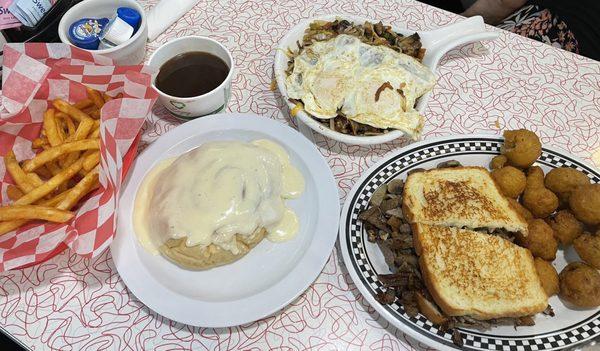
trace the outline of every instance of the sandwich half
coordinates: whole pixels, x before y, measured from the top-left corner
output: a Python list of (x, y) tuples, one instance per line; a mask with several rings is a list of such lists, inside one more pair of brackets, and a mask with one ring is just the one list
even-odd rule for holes
[(490, 230), (501, 229), (511, 232), (519, 232), (526, 236), (528, 232), (526, 220), (514, 209), (510, 203), (502, 194), (488, 171), (481, 167), (457, 167), (436, 169), (414, 173), (408, 176), (404, 187), (403, 204), (403, 211), (410, 223), (416, 223), (452, 227), (476, 229), (484, 228)]
[(533, 315), (544, 311), (548, 305), (546, 296), (535, 269), (533, 257), (528, 250), (498, 236), (453, 227), (433, 226), (422, 224), (413, 224), (413, 238), (424, 283), (435, 302), (447, 316), (467, 316), (481, 320), (509, 317), (520, 317)]

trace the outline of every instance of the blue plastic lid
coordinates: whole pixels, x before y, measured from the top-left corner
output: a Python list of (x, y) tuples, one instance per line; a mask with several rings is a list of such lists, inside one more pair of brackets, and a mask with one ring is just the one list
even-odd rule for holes
[(137, 30), (140, 24), (141, 20), (141, 15), (135, 9), (127, 7), (121, 7), (117, 9), (117, 16), (130, 25), (134, 28), (134, 33), (136, 29)]
[(99, 45), (99, 37), (103, 29), (110, 20), (106, 18), (95, 19), (89, 18), (83, 18), (71, 24), (68, 32), (69, 34), (69, 38), (74, 45), (81, 48), (89, 50), (96, 50)]

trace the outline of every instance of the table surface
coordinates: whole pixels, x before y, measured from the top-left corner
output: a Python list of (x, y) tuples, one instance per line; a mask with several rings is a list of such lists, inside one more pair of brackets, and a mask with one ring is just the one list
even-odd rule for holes
[[(338, 253), (335, 249), (318, 279), (301, 297), (275, 315), (243, 326), (219, 329), (194, 328), (171, 321), (149, 310), (129, 292), (119, 276), (108, 251), (93, 260), (87, 260), (66, 252), (36, 267), (0, 273), (0, 326), (31, 349), (92, 350), (213, 350), (267, 349), (284, 347), (289, 350), (407, 350), (428, 348), (391, 326), (367, 304), (351, 281)], [(535, 130), (545, 144), (561, 148), (590, 161), (600, 158), (600, 79), (600, 63), (505, 32), (501, 32), (500, 39), (490, 43), (463, 46), (446, 54), (437, 72), (439, 79), (425, 113), (426, 123), (423, 137), (471, 133), (499, 134), (502, 129), (523, 127)], [(188, 35), (206, 35), (223, 42), (232, 52), (237, 65), (228, 111), (255, 113), (293, 124), (278, 92), (272, 90), (273, 73), (272, 68), (276, 44), (287, 31), (301, 19), (328, 13), (360, 15), (416, 30), (431, 29), (460, 20), (459, 16), (413, 1), (262, 0), (228, 1), (203, 0), (155, 41), (148, 44), (148, 54), (170, 39)], [(334, 172), (342, 201), (363, 172), (383, 155), (404, 145), (406, 140), (368, 147), (346, 145), (315, 135), (316, 144)], [(146, 145), (179, 123), (157, 105), (145, 128), (142, 144)], [(141, 1), (148, 10), (158, 0)]]

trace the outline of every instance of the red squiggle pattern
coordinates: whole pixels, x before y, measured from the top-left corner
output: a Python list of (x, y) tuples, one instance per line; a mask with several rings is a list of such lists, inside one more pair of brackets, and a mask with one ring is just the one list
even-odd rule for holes
[[(428, 349), (391, 326), (369, 306), (353, 284), (336, 249), (313, 285), (294, 302), (273, 316), (240, 327), (217, 329), (196, 328), (173, 322), (151, 311), (129, 293), (116, 271), (109, 252), (91, 261), (65, 252), (40, 266), (0, 274), (0, 325), (35, 350), (266, 350), (369, 350), (378, 351)], [(439, 79), (426, 112), (427, 123), (424, 137), (476, 132), (498, 134), (504, 128), (525, 127), (535, 129), (545, 144), (558, 147), (588, 159), (600, 146), (600, 63), (507, 33), (502, 32), (500, 39), (492, 43), (468, 45), (454, 50), (444, 57), (438, 72)], [(276, 45), (286, 31), (301, 19), (326, 13), (355, 14), (414, 29), (430, 29), (459, 20), (458, 16), (412, 1), (374, 0), (347, 2), (331, 0), (298, 0), (280, 1), (266, 0), (214, 1), (202, 0), (199, 4), (148, 47), (150, 52), (170, 39), (187, 35), (207, 35), (222, 42), (232, 51), (237, 67), (228, 111), (253, 112), (289, 123), (289, 113), (278, 92), (270, 90), (273, 75), (272, 62)], [(316, 135), (317, 145), (332, 169), (338, 184), (342, 202), (359, 176), (382, 155), (406, 144), (402, 141), (368, 147), (346, 145)], [(179, 123), (160, 106), (155, 106), (153, 117), (145, 123), (142, 148)], [(153, 6), (157, 0), (142, 1), (146, 8)]]

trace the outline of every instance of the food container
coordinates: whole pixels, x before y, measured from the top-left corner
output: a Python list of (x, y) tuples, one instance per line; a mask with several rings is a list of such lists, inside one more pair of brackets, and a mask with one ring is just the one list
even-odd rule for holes
[(155, 82), (156, 76), (153, 77), (152, 85), (159, 95), (159, 100), (164, 106), (170, 112), (175, 116), (185, 121), (206, 115), (210, 115), (222, 112), (227, 106), (231, 93), (231, 83), (234, 72), (234, 60), (230, 52), (224, 45), (213, 39), (207, 37), (197, 36), (189, 36), (175, 39), (163, 45), (154, 51), (148, 62), (148, 66), (160, 70), (161, 66), (172, 58), (183, 53), (197, 51), (209, 53), (218, 57), (224, 61), (229, 67), (229, 72), (223, 82), (217, 87), (211, 91), (204, 94), (192, 97), (178, 97), (167, 94), (157, 88)]
[[(442, 27), (432, 31), (418, 31), (392, 26), (392, 30), (403, 35), (410, 35), (416, 32), (420, 37), (423, 46), (426, 50), (422, 63), (434, 72), (441, 58), (450, 50), (457, 46), (483, 40), (492, 40), (498, 38), (498, 33), (486, 30), (482, 17), (476, 16), (457, 23)], [(275, 76), (279, 90), (291, 110), (295, 104), (289, 101), (285, 84), (287, 67), (289, 59), (286, 55), (287, 49), (297, 50), (297, 42), (301, 42), (305, 31), (313, 21), (318, 20), (332, 21), (337, 18), (344, 19), (354, 23), (363, 23), (367, 21), (375, 23), (380, 21), (357, 16), (343, 15), (325, 15), (302, 21), (291, 29), (281, 40), (276, 51), (274, 66)], [(296, 117), (313, 130), (332, 139), (349, 144), (366, 145), (385, 143), (404, 136), (403, 132), (399, 130), (392, 130), (383, 134), (372, 136), (357, 136), (345, 134), (335, 131), (322, 124), (302, 110), (297, 113)], [(429, 92), (417, 100), (415, 109), (423, 116), (430, 94)], [(388, 22), (383, 25), (390, 25)]]
[[(0, 145), (3, 151), (0, 157), (0, 167), (4, 168), (3, 156), (12, 148), (18, 161), (33, 157), (32, 142), (39, 134), (42, 127), (43, 113), (57, 97), (73, 103), (87, 97), (85, 85), (114, 97), (121, 93), (123, 97), (110, 100), (101, 109), (101, 154), (100, 181), (102, 188), (91, 194), (75, 210), (75, 216), (69, 223), (51, 223), (34, 221), (0, 236), (0, 272), (40, 263), (69, 247), (73, 252), (86, 257), (95, 257), (109, 246), (114, 235), (117, 201), (122, 181), (136, 154), (140, 130), (157, 97), (156, 92), (151, 87), (151, 75), (156, 72), (147, 66), (118, 67), (108, 58), (98, 55), (88, 55), (77, 47), (70, 50), (67, 44), (26, 43), (22, 44), (7, 44), (4, 48), (4, 88), (2, 92), (2, 108), (0, 112)], [(14, 181), (7, 172), (3, 172), (0, 181), (0, 203), (5, 204), (10, 202), (5, 190)]]
[(98, 0), (84, 0), (65, 13), (58, 27), (58, 32), (61, 42), (73, 45), (69, 39), (68, 31), (71, 24), (80, 19), (85, 18), (111, 18), (116, 15), (118, 7), (129, 7), (134, 9), (140, 13), (141, 17), (141, 24), (133, 36), (129, 40), (122, 44), (111, 48), (98, 50), (87, 50), (93, 53), (106, 56), (114, 60), (117, 65), (136, 65), (144, 61), (146, 50), (146, 43), (148, 35), (147, 17), (142, 6), (135, 0), (118, 0), (114, 1)]

